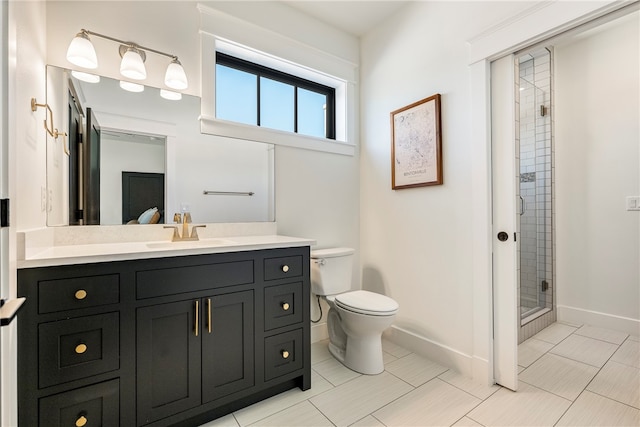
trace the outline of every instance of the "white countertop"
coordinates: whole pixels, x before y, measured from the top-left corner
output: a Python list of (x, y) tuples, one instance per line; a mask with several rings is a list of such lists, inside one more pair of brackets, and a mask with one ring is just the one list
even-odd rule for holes
[(28, 268), (48, 266), (92, 263), (140, 259), (232, 252), (277, 248), (311, 246), (315, 244), (316, 240), (278, 235), (263, 235), (247, 236), (239, 236), (203, 238), (197, 241), (172, 242), (168, 240), (140, 242), (104, 243), (61, 245), (40, 248), (33, 250), (26, 251), (24, 259), (17, 261), (17, 268)]

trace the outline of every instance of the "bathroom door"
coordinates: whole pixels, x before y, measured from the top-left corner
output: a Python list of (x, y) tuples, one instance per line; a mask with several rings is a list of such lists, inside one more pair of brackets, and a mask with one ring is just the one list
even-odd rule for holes
[(515, 391), (517, 387), (517, 332), (520, 324), (517, 307), (518, 272), (517, 265), (517, 221), (516, 200), (517, 190), (516, 178), (518, 170), (516, 160), (515, 71), (513, 54), (494, 61), (491, 66), (492, 166), (493, 224), (493, 291), (494, 375), (496, 383)]

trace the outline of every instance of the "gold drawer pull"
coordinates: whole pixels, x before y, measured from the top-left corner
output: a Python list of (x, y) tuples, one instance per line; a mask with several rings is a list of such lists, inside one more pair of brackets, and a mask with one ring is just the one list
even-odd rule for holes
[(87, 419), (85, 416), (81, 416), (76, 420), (75, 425), (77, 427), (82, 427), (86, 425), (88, 420)]
[(283, 265), (282, 267), (282, 271), (285, 273), (287, 273), (289, 270), (290, 269), (288, 265)]
[(207, 300), (208, 313), (207, 314), (208, 318), (207, 319), (208, 333), (211, 333), (212, 331), (212, 316), (211, 309), (212, 305), (211, 300), (209, 297)]
[(286, 302), (283, 302), (281, 305), (281, 306), (284, 311), (288, 311), (290, 307), (290, 304)]
[(289, 358), (290, 354), (287, 350), (281, 350), (281, 354), (283, 359), (285, 359)]
[(195, 302), (195, 314), (194, 329), (195, 335), (197, 338), (198, 334), (199, 314), (199, 302), (197, 299)]
[(87, 297), (87, 293), (85, 290), (81, 289), (75, 292), (75, 298), (78, 300), (82, 300)]
[(80, 344), (75, 347), (75, 352), (78, 354), (82, 354), (86, 352), (87, 348), (88, 347), (84, 344)]

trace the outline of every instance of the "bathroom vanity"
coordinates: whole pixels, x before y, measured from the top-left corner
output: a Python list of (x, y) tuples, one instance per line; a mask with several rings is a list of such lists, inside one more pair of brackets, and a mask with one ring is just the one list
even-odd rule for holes
[(18, 270), (18, 295), (28, 298), (19, 318), (18, 355), (19, 426), (60, 426), (64, 425), (141, 426), (198, 425), (294, 387), (310, 389), (310, 318), (309, 247), (312, 241), (278, 236), (260, 236), (253, 243), (237, 244), (240, 239), (190, 246), (185, 251), (161, 242), (153, 249), (125, 250), (118, 254), (63, 257), (59, 248), (57, 259), (43, 255), (40, 262), (31, 260)]

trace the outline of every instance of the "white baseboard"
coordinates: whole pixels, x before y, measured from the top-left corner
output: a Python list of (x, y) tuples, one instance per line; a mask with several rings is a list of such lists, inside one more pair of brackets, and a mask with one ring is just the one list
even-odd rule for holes
[(311, 343), (312, 343), (328, 339), (328, 334), (327, 325), (325, 321), (324, 323), (312, 324), (310, 334), (311, 339)]
[(580, 308), (557, 305), (557, 321), (579, 324), (587, 324), (592, 326), (611, 329), (627, 333), (636, 336), (640, 336), (640, 319), (636, 319), (619, 316), (611, 314), (582, 309)]
[[(392, 326), (383, 333), (383, 337), (415, 353), (425, 357), (446, 367), (453, 369), (462, 374), (472, 378), (479, 383), (489, 385), (494, 383), (492, 370), (488, 360), (474, 356), (470, 356), (451, 348), (396, 326)], [(311, 341), (312, 343), (328, 339), (327, 323), (325, 323), (311, 325)]]
[(488, 374), (485, 375), (488, 363), (485, 359), (484, 363), (481, 359), (474, 360), (473, 356), (465, 354), (442, 344), (428, 339), (415, 333), (394, 325), (385, 332), (384, 337), (397, 344), (415, 353), (425, 357), (446, 367), (451, 368), (466, 376), (475, 378), (474, 375), (478, 375), (478, 380), (484, 383), (485, 378), (488, 378)]

